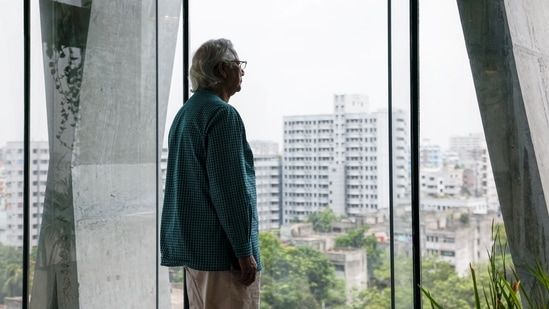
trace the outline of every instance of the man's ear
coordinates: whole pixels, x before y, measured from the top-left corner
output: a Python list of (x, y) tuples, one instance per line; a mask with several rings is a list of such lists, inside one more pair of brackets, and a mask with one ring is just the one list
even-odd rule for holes
[(217, 70), (220, 77), (225, 78), (227, 77), (227, 75), (225, 63), (221, 62), (217, 65)]

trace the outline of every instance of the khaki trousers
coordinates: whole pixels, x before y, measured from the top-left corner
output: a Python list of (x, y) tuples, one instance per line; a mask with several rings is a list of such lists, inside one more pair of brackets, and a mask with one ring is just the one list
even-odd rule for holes
[(258, 309), (260, 301), (260, 273), (257, 274), (256, 281), (247, 287), (239, 283), (240, 271), (236, 270), (224, 271), (199, 271), (186, 267), (186, 281), (188, 298), (191, 309)]

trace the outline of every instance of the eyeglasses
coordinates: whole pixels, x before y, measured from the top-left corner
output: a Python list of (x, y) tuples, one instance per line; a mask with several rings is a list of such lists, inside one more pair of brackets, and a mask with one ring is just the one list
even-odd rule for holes
[(230, 61), (228, 62), (233, 62), (238, 64), (241, 70), (244, 70), (245, 69), (247, 65), (247, 61), (235, 60)]

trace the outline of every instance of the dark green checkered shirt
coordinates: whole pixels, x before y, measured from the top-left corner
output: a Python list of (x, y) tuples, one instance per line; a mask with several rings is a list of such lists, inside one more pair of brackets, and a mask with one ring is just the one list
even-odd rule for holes
[(223, 101), (218, 96), (203, 90), (197, 90), (178, 112), (170, 129), (168, 141), (168, 161), (160, 235), (161, 257), (161, 264), (165, 266), (184, 266), (203, 271), (219, 271), (231, 269), (231, 265), (238, 265), (235, 258), (253, 255), (258, 265), (258, 271), (262, 268), (260, 258), (258, 232), (258, 217), (256, 203), (256, 186), (252, 152), (246, 138), (243, 122), (235, 108)]

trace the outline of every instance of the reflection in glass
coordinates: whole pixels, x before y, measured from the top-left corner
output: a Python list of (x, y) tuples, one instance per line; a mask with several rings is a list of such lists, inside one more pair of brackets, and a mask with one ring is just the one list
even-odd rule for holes
[[(156, 1), (133, 2), (65, 1), (42, 0), (40, 4), (41, 27), (43, 43), (49, 146), (49, 165), (47, 183), (30, 308), (77, 308), (103, 304), (118, 308), (153, 308), (159, 305), (166, 307), (169, 302), (167, 271), (157, 271), (156, 225), (158, 198), (157, 166), (158, 136), (163, 136), (163, 125), (169, 92), (180, 9), (180, 1), (166, 1), (159, 14), (162, 18), (157, 26)], [(163, 46), (157, 49), (157, 30)]]
[(80, 96), (88, 31), (91, 1), (87, 1), (84, 5), (78, 6), (52, 1), (40, 1), (44, 58), (50, 155), (49, 162), (49, 170), (42, 219), (42, 223), (37, 255), (32, 300), (32, 308), (78, 308), (78, 283), (76, 267), (76, 253), (71, 163), (73, 158), (74, 140), (75, 129), (80, 116)]

